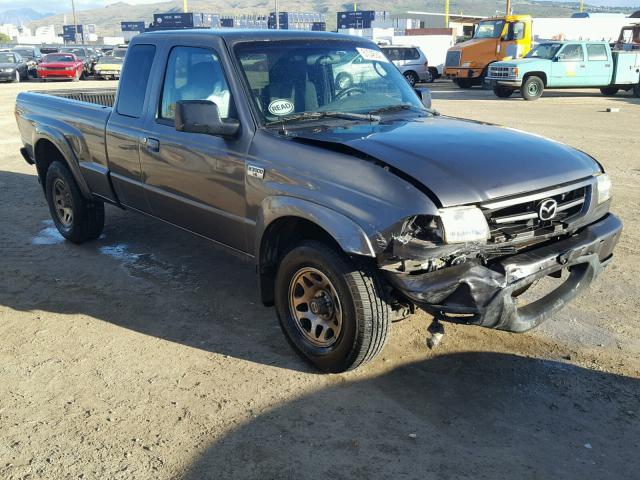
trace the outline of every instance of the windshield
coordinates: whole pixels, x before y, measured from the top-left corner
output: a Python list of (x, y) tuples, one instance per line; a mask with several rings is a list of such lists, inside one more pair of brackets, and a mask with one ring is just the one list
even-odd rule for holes
[[(241, 43), (236, 49), (236, 54), (253, 95), (253, 100), (267, 123), (274, 123), (298, 114), (328, 112), (344, 114), (364, 114), (383, 109), (387, 110), (407, 108), (426, 113), (418, 97), (399, 71), (376, 46), (349, 42), (284, 42)], [(358, 118), (352, 115), (348, 118)]]
[(126, 53), (126, 49), (114, 49), (112, 52), (112, 56), (116, 58), (123, 59), (124, 59)]
[(73, 62), (75, 58), (71, 55), (57, 54), (49, 54), (44, 57), (43, 61), (48, 63), (51, 62)]
[(64, 48), (60, 49), (60, 52), (64, 52), (71, 53), (79, 57), (84, 57), (85, 53), (84, 49), (80, 48), (74, 48), (68, 47), (70, 48)]
[(550, 60), (554, 58), (559, 50), (563, 45), (560, 43), (545, 43), (537, 46), (528, 53), (525, 57), (528, 58), (537, 58), (546, 59)]
[(24, 58), (29, 59), (29, 60), (34, 58), (34, 52), (33, 50), (25, 49), (14, 49), (13, 51), (19, 54)]
[(14, 55), (12, 53), (0, 52), (0, 63), (16, 63)]
[(486, 38), (498, 38), (502, 33), (504, 25), (504, 20), (494, 20), (490, 21), (480, 21), (473, 38), (479, 39)]

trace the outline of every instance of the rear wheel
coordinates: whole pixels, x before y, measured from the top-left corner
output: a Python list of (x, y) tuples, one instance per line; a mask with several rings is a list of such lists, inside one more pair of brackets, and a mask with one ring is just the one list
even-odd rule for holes
[(83, 197), (68, 167), (61, 162), (55, 161), (48, 168), (46, 178), (46, 197), (53, 221), (62, 236), (75, 243), (82, 243), (99, 237), (103, 230), (104, 224), (104, 206), (103, 202), (90, 201)]
[(521, 88), (521, 95), (524, 100), (531, 101), (539, 99), (541, 97), (544, 90), (544, 83), (541, 78), (533, 75), (526, 78)]
[(493, 86), (493, 91), (496, 96), (500, 98), (507, 98), (511, 97), (514, 92), (514, 90), (510, 88), (502, 86), (495, 86), (494, 88)]
[(613, 96), (617, 94), (619, 92), (619, 88), (615, 87), (605, 87), (600, 89), (601, 93), (606, 96)]
[(412, 71), (404, 72), (404, 76), (407, 81), (412, 87), (416, 85), (419, 81), (419, 77), (416, 73)]
[(640, 98), (640, 83), (638, 84), (636, 84), (633, 88), (633, 92), (634, 96)]
[(459, 78), (454, 80), (454, 82), (459, 88), (464, 89), (470, 89), (473, 85), (473, 80), (471, 79), (463, 78)]
[(301, 356), (322, 370), (335, 373), (353, 369), (375, 357), (382, 349), (387, 339), (391, 310), (383, 298), (381, 283), (374, 269), (347, 257), (337, 250), (317, 241), (305, 241), (287, 253), (281, 261), (276, 275), (275, 303), (281, 326), (289, 342)]
[(429, 67), (428, 69), (431, 75), (429, 81), (429, 83), (432, 83), (440, 76), (438, 72), (437, 68), (433, 67)]

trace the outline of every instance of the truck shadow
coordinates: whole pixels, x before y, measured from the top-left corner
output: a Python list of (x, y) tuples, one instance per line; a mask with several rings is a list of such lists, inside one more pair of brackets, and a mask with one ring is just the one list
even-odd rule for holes
[(53, 225), (36, 176), (0, 171), (0, 223), (3, 227), (0, 231), (0, 304), (21, 311), (39, 311), (85, 315), (145, 334), (196, 348), (270, 365), (308, 372), (315, 372), (295, 355), (280, 330), (275, 310), (261, 305), (254, 266), (215, 247), (213, 243), (153, 219), (109, 206), (104, 234), (99, 240), (80, 245), (64, 241)]
[(313, 479), (328, 478), (371, 479), (375, 478), (440, 479), (468, 478), (479, 479), (511, 478), (614, 479), (635, 478), (640, 464), (638, 449), (640, 380), (585, 369), (567, 364), (503, 354), (474, 352), (440, 356), (433, 359), (400, 367), (374, 379), (344, 383), (300, 398), (266, 412), (212, 443), (192, 464), (185, 478), (191, 480), (216, 479)]

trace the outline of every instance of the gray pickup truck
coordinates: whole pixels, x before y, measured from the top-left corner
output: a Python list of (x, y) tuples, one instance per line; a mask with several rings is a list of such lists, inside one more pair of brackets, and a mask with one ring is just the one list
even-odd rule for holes
[[(565, 145), (511, 129), (441, 116), (430, 109), (428, 93), (414, 90), (374, 43), (363, 39), (325, 33), (272, 31), (184, 31), (148, 33), (135, 37), (128, 49), (118, 91), (23, 92), (17, 97), (16, 116), (24, 147), (20, 150), (26, 161), (35, 166), (55, 224), (66, 239), (78, 243), (98, 238), (104, 226), (104, 202), (148, 215), (205, 237), (256, 264), (263, 304), (275, 306), (282, 328), (293, 348), (319, 368), (334, 373), (354, 368), (375, 357), (383, 349), (392, 321), (407, 317), (417, 307), (429, 311), (437, 322), (448, 321), (518, 332), (537, 326), (585, 288), (609, 264), (623, 224), (610, 212), (611, 188), (608, 176), (592, 157)], [(538, 279), (555, 276), (556, 288), (525, 304), (519, 296)], [(354, 82), (341, 89), (335, 76), (353, 67)]]

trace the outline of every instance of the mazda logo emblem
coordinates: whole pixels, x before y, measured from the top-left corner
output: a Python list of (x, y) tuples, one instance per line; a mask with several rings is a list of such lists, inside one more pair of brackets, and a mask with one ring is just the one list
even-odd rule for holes
[(538, 208), (538, 215), (541, 221), (547, 221), (551, 220), (556, 216), (558, 207), (557, 201), (553, 199), (544, 199), (540, 204)]

